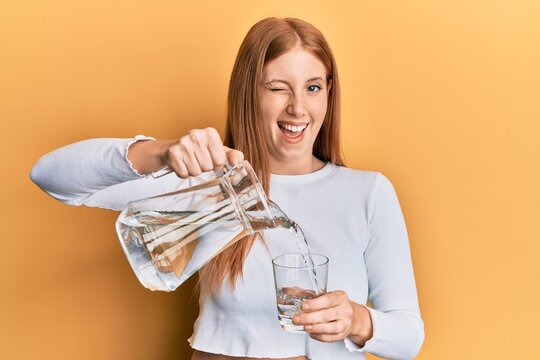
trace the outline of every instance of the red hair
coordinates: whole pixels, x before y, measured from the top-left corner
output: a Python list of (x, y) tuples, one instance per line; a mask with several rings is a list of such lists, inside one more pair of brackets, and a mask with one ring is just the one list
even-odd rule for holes
[[(263, 68), (265, 64), (298, 46), (314, 54), (325, 65), (329, 90), (327, 111), (323, 124), (314, 144), (313, 155), (322, 161), (343, 165), (340, 141), (340, 87), (335, 60), (329, 45), (321, 32), (311, 24), (295, 18), (267, 18), (258, 22), (250, 29), (241, 45), (233, 68), (229, 85), (225, 145), (243, 152), (245, 157), (252, 165), (265, 190), (268, 195), (270, 175), (268, 164), (268, 152), (261, 122), (258, 104), (258, 86), (262, 81)], [(201, 270), (201, 281), (205, 282), (209, 291), (218, 291), (226, 277), (231, 288), (235, 286), (237, 278), (242, 275), (244, 261), (258, 235), (250, 235), (238, 241), (217, 256)]]

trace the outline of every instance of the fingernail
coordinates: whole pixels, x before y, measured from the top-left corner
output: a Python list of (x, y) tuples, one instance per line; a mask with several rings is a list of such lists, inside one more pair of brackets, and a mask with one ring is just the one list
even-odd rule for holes
[(293, 323), (298, 323), (300, 320), (299, 316), (294, 316), (293, 319)]
[(306, 311), (309, 310), (309, 305), (305, 303), (301, 306), (302, 311)]
[(308, 332), (312, 330), (312, 326), (310, 325), (305, 325), (304, 328), (304, 330)]

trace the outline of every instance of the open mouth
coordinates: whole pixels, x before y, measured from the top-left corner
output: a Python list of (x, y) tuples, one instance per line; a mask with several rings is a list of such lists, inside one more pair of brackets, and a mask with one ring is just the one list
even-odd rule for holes
[(294, 124), (282, 122), (278, 122), (278, 125), (284, 135), (289, 138), (296, 138), (300, 137), (308, 126), (310, 124), (304, 123), (306, 124)]

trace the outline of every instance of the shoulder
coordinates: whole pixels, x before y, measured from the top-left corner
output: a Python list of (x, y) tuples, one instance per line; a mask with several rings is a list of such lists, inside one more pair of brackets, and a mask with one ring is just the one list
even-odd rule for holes
[(343, 166), (333, 165), (332, 177), (337, 187), (347, 192), (361, 194), (366, 201), (373, 203), (377, 197), (382, 197), (395, 196), (395, 190), (393, 185), (389, 178), (379, 171), (355, 169)]
[(367, 189), (375, 190), (376, 187), (381, 186), (378, 184), (383, 183), (383, 187), (386, 184), (390, 184), (390, 180), (384, 175), (380, 171), (358, 169), (350, 168), (345, 166), (333, 165), (332, 177), (336, 180), (354, 184), (357, 186), (360, 186)]

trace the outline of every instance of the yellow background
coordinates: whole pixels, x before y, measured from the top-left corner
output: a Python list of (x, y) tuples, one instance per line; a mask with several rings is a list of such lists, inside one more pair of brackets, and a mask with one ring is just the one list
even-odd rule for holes
[(124, 256), (114, 230), (116, 212), (64, 206), (45, 195), (27, 177), (32, 165), (41, 155), (59, 146), (90, 137), (129, 137), (140, 133), (162, 138), (178, 138), (191, 128), (213, 126), (223, 132), (227, 85), (235, 54), (248, 28), (262, 17), (291, 15), (308, 20), (324, 32), (335, 51), (342, 82), (344, 150), (350, 167), (383, 171), (395, 184), (407, 220), (426, 337), (419, 359), (540, 359), (539, 334), (540, 273), (538, 220), (540, 216), (540, 4), (538, 0), (352, 1), (133, 1), (127, 0), (57, 1), (3, 0), (0, 4), (0, 116), (2, 127), (1, 155), (0, 359), (187, 359), (190, 353), (187, 343), (198, 308), (191, 291), (194, 281), (174, 293), (152, 293), (139, 285)]

